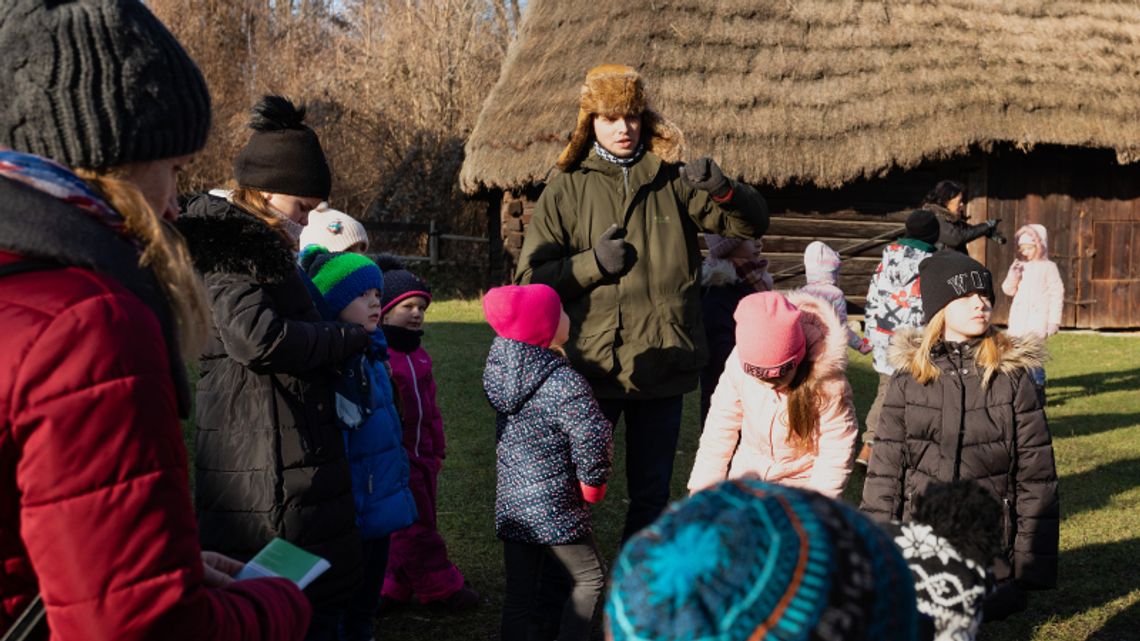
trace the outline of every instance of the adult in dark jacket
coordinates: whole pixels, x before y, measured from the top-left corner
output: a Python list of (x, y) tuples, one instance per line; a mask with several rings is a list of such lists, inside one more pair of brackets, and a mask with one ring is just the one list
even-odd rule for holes
[(604, 584), (604, 569), (593, 535), (589, 504), (602, 500), (611, 468), (612, 426), (600, 410), (587, 383), (556, 350), (569, 336), (569, 319), (562, 310), (556, 293), (545, 285), (499, 287), (488, 291), (482, 302), (488, 322), (498, 334), (491, 347), (483, 377), (484, 389), (497, 414), (496, 431), (497, 475), (496, 502), (496, 533), (504, 542), (506, 581), (501, 636), (504, 641), (525, 641), (540, 601), (561, 601), (560, 585), (539, 580), (544, 557), (552, 557), (570, 576), (574, 585), (560, 617), (558, 639), (569, 641), (588, 639)]
[[(209, 343), (201, 359), (197, 386), (196, 497), (203, 545), (247, 560), (274, 537), (280, 537), (328, 560), (332, 567), (305, 590), (315, 609), (308, 639), (333, 638), (341, 610), (360, 580), (361, 546), (355, 523), (354, 501), (342, 434), (337, 426), (334, 397), (335, 368), (365, 349), (370, 339), (362, 326), (322, 320), (310, 292), (316, 289), (295, 263), (293, 237), (287, 225), (277, 225), (287, 214), (273, 208), (245, 208), (259, 195), (263, 204), (278, 201), (277, 192), (302, 200), (327, 198), (329, 178), (324, 157), (314, 133), (303, 125), (289, 103), (266, 99), (255, 108), (254, 122), (286, 123), (281, 129), (257, 129), (234, 167), (238, 186), (230, 201), (205, 194), (191, 201), (177, 224), (189, 244), (195, 266), (205, 279), (212, 319)], [(242, 162), (273, 153), (274, 164)]]
[(965, 206), (964, 186), (954, 181), (944, 180), (936, 184), (924, 198), (921, 208), (934, 212), (937, 216), (940, 226), (940, 233), (937, 248), (944, 248), (966, 253), (968, 243), (978, 238), (987, 237), (1000, 244), (1004, 244), (1006, 240), (997, 229), (998, 220), (989, 220), (976, 224), (969, 223), (964, 216)]
[(0, 207), (0, 487), (0, 636), (40, 594), (52, 640), (299, 640), (309, 620), (309, 605), (298, 588), (286, 579), (232, 580), (241, 563), (200, 549), (188, 485), (188, 463), (179, 420), (191, 407), (181, 350), (194, 354), (204, 336), (206, 300), (181, 243), (161, 219), (175, 215), (176, 173), (206, 141), (210, 119), (208, 91), (199, 70), (168, 31), (141, 3), (129, 0), (62, 1), (14, 0), (0, 6), (0, 93)]
[(613, 423), (625, 415), (630, 503), (623, 539), (652, 522), (667, 505), (684, 393), (694, 389), (707, 356), (698, 285), (701, 262), (697, 234), (702, 230), (737, 238), (759, 237), (769, 226), (765, 202), (751, 187), (731, 180), (707, 157), (682, 165), (682, 133), (649, 107), (641, 77), (633, 68), (617, 65), (604, 65), (590, 70), (582, 87), (577, 126), (557, 163), (559, 171), (544, 189), (527, 232), (516, 276), (518, 283), (547, 283), (558, 292), (572, 325), (566, 352), (573, 366), (588, 379), (606, 415)]
[[(914, 499), (935, 481), (975, 480), (1003, 504), (1003, 553), (993, 564), (998, 579), (1012, 578), (1019, 587), (1054, 588), (1057, 578), (1059, 503), (1053, 451), (1045, 414), (1029, 370), (1044, 362), (1044, 350), (1040, 339), (1009, 337), (988, 325), (993, 292), (990, 272), (974, 260), (952, 251), (940, 251), (920, 266), (921, 292), (927, 324), (924, 330), (901, 330), (892, 341), (890, 357), (896, 368), (885, 397), (860, 508), (879, 519), (911, 521)], [(977, 333), (957, 331), (953, 315), (965, 305), (967, 321), (981, 328)]]

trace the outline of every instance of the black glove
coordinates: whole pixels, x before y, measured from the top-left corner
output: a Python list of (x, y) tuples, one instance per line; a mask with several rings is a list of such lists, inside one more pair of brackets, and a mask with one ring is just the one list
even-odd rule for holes
[(730, 192), (732, 186), (717, 164), (710, 157), (701, 157), (683, 166), (681, 172), (682, 176), (692, 187), (706, 191), (716, 198), (722, 198)]
[(993, 219), (985, 221), (985, 223), (988, 227), (986, 234), (991, 240), (1000, 245), (1005, 244), (1008, 240), (997, 230), (997, 226), (1001, 219)]
[(611, 275), (619, 273), (625, 268), (628, 244), (623, 240), (626, 231), (615, 224), (610, 227), (599, 237), (594, 246), (594, 255), (599, 266), (606, 275)]

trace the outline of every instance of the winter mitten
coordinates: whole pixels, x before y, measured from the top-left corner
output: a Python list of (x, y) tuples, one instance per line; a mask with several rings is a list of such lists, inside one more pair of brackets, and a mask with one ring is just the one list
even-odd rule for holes
[(594, 247), (595, 258), (599, 266), (606, 275), (613, 275), (622, 271), (625, 267), (627, 243), (623, 239), (625, 231), (612, 224), (599, 238)]
[(731, 194), (732, 186), (717, 164), (710, 157), (701, 157), (683, 166), (681, 172), (683, 177), (692, 187), (709, 192), (717, 200), (724, 200)]
[(606, 491), (606, 486), (605, 484), (595, 487), (580, 482), (580, 487), (585, 501), (592, 504), (598, 503), (604, 498)]

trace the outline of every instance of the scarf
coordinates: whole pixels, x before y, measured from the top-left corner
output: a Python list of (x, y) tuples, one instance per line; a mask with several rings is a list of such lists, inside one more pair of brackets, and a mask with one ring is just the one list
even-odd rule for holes
[(420, 345), (423, 334), (423, 330), (411, 330), (403, 327), (388, 325), (382, 325), (383, 334), (387, 339), (389, 348), (396, 351), (404, 353), (409, 353), (415, 351)]
[(632, 155), (626, 158), (621, 158), (616, 156), (608, 151), (599, 143), (595, 140), (594, 145), (594, 149), (598, 156), (607, 161), (623, 168), (627, 168), (633, 165), (642, 158), (646, 150), (644, 145), (639, 143)]
[(130, 233), (122, 216), (108, 205), (90, 186), (66, 167), (52, 160), (33, 155), (6, 149), (0, 151), (0, 176), (22, 183), (75, 207), (111, 230), (117, 235), (129, 241), (137, 248), (139, 241)]

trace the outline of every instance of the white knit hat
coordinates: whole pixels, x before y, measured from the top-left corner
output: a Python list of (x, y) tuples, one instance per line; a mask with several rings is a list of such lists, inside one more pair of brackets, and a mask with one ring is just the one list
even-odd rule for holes
[(362, 251), (367, 250), (369, 243), (367, 232), (361, 223), (343, 212), (329, 208), (327, 203), (323, 203), (310, 212), (307, 225), (301, 233), (299, 245), (302, 249), (309, 245), (320, 245), (334, 252), (342, 252), (358, 243), (363, 243)]

